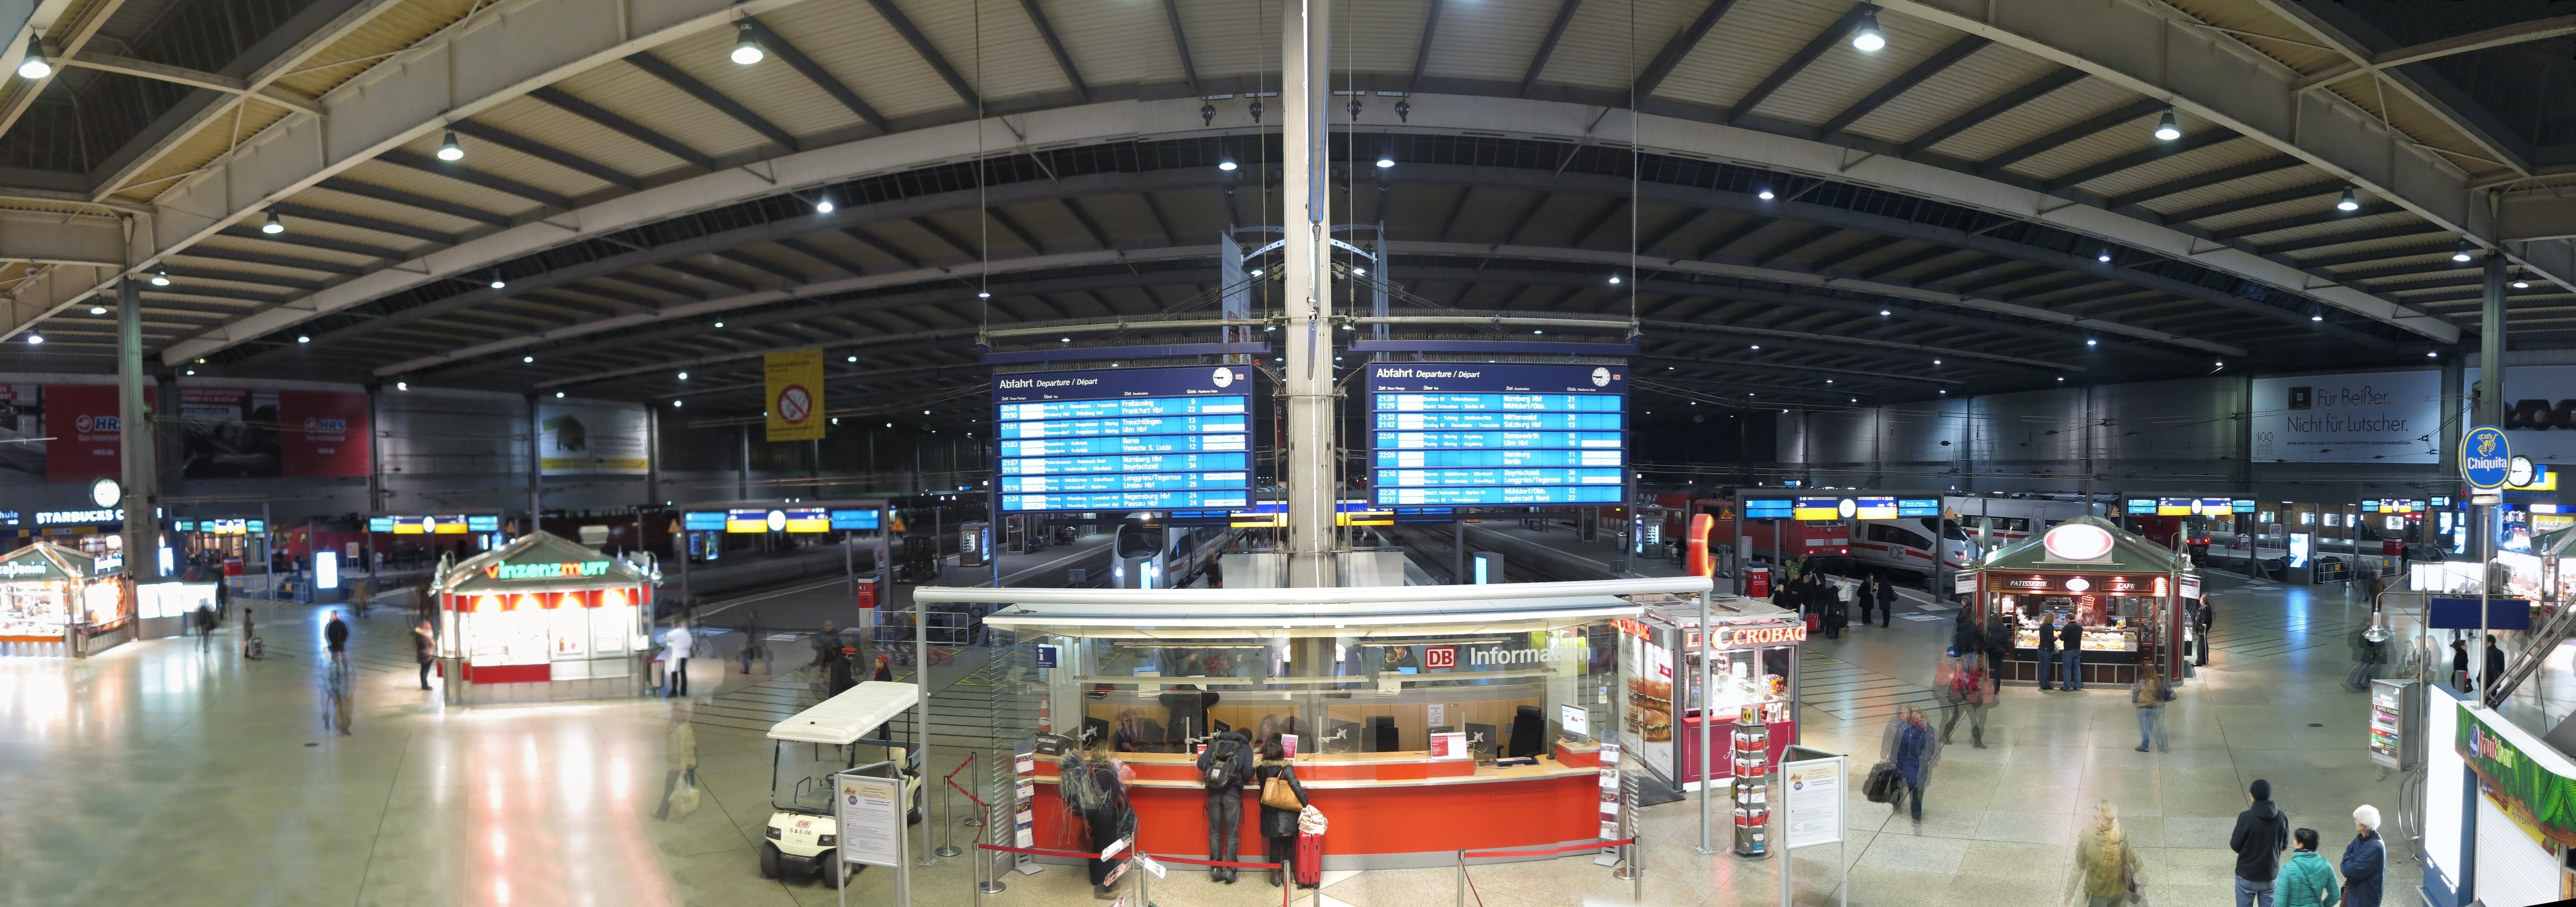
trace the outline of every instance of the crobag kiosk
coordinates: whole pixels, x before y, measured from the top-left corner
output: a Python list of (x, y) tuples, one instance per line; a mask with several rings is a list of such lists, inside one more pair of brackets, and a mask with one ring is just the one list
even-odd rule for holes
[(116, 558), (98, 559), (69, 547), (39, 540), (0, 557), (0, 655), (64, 657), (89, 654), (129, 639), (134, 608)]
[(439, 667), (448, 703), (464, 704), (630, 696), (638, 693), (646, 673), (642, 662), (650, 654), (651, 591), (659, 576), (649, 561), (620, 560), (551, 534), (539, 531), (462, 562), (442, 566), (432, 587), (439, 606)]
[(2196, 597), (2200, 580), (2186, 557), (2097, 517), (2076, 516), (2035, 537), (1988, 554), (1974, 574), (1980, 611), (1989, 620), (2011, 620), (2015, 639), (1999, 680), (2032, 682), (2039, 677), (2039, 634), (2044, 623), (2062, 624), (2070, 618), (2082, 626), (2079, 662), (2083, 684), (2134, 684), (2142, 664), (2157, 663), (2168, 680), (2180, 680), (2184, 654), (2182, 602), (2187, 593)]

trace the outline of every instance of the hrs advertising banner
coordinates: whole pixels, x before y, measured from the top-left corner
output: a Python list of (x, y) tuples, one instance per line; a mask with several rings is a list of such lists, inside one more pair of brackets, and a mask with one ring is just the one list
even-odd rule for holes
[(824, 379), (822, 354), (819, 348), (764, 355), (764, 368), (767, 406), (766, 417), (766, 439), (771, 442), (822, 439), (827, 421), (822, 415), (824, 404)]
[(192, 386), (180, 388), (182, 474), (191, 478), (365, 477), (371, 466), (371, 435), (367, 396), (363, 393)]
[(2257, 379), (2252, 382), (2253, 462), (2334, 463), (2439, 463), (2442, 419), (2439, 371), (2426, 370)]
[(649, 472), (650, 455), (646, 413), (641, 407), (601, 404), (540, 402), (538, 409), (540, 437), (540, 472), (544, 475), (611, 474), (640, 475)]
[[(43, 412), (44, 434), (54, 439), (46, 444), (44, 470), (48, 482), (83, 482), (120, 475), (122, 442), (118, 388), (113, 385), (48, 385), (44, 387)], [(157, 402), (156, 388), (146, 387), (147, 406)]]

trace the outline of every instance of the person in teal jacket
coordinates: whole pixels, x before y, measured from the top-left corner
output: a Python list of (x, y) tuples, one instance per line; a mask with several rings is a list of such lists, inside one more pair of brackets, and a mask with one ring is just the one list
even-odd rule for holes
[(2317, 853), (2320, 836), (2314, 829), (2300, 828), (2293, 832), (2294, 852), (2282, 866), (2276, 882), (2274, 904), (2278, 907), (2316, 907), (2341, 904), (2342, 894), (2336, 879), (2336, 867)]

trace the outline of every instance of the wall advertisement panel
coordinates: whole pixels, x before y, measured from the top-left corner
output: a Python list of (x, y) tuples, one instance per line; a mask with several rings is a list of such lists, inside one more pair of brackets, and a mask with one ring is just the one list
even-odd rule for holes
[(2253, 458), (2254, 462), (2326, 463), (2438, 463), (2442, 413), (2439, 372), (2426, 370), (2256, 379), (2252, 382)]
[[(53, 439), (45, 449), (45, 475), (49, 482), (83, 482), (120, 475), (122, 442), (118, 388), (113, 385), (54, 385), (44, 386), (43, 422), (45, 434)], [(157, 401), (156, 389), (147, 387), (145, 391), (147, 405)]]
[[(2576, 464), (2576, 365), (2525, 366), (2509, 364), (2504, 373), (2503, 397), (2505, 412), (2500, 426), (2506, 431), (2512, 452), (2543, 464)], [(2465, 370), (2463, 387), (2473, 394), (2482, 369), (2472, 367)], [(2469, 404), (2465, 392), (2458, 406), (2465, 415)]]
[(647, 415), (641, 407), (600, 403), (540, 402), (537, 410), (540, 450), (540, 472), (545, 475), (621, 474), (642, 475), (649, 471)]
[(363, 477), (369, 473), (371, 437), (368, 398), (362, 393), (234, 387), (184, 386), (180, 388), (182, 475), (193, 478)]
[(49, 443), (43, 416), (44, 386), (36, 384), (0, 384), (0, 485), (41, 483), (47, 480), (47, 452)]

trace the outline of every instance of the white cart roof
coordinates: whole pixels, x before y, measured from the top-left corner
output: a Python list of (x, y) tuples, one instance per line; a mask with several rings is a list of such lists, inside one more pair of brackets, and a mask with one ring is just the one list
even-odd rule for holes
[(848, 744), (911, 709), (919, 702), (919, 687), (909, 684), (868, 680), (773, 726), (766, 735), (771, 739), (830, 744)]

